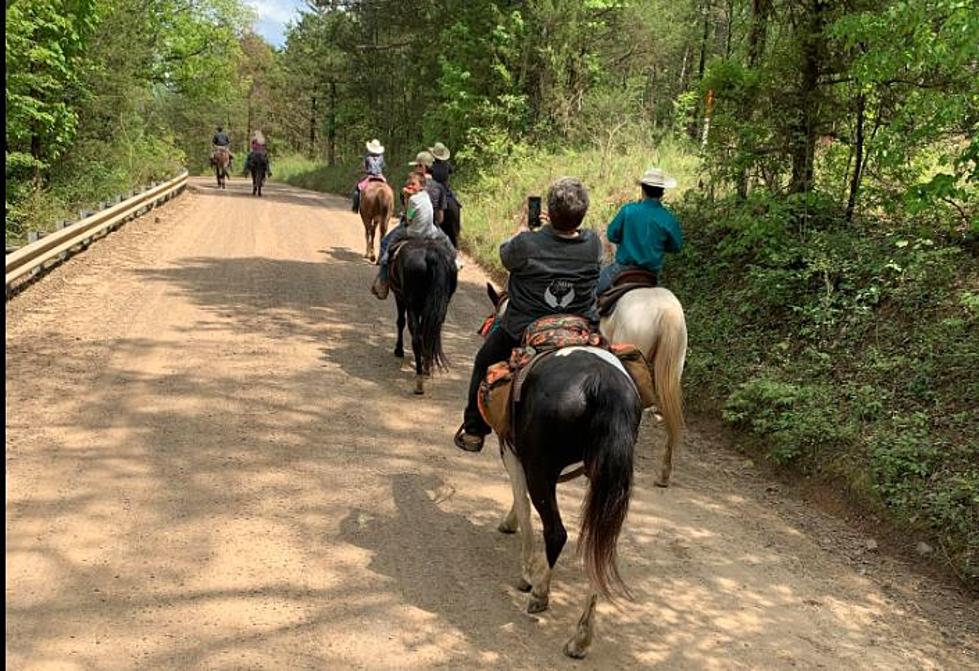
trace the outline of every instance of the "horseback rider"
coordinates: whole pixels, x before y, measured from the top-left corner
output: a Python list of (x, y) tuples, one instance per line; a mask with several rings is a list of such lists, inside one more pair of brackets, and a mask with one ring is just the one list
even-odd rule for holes
[(405, 216), (399, 224), (382, 239), (380, 247), (381, 258), (379, 272), (370, 290), (379, 300), (385, 300), (389, 291), (389, 251), (393, 245), (408, 238), (424, 238), (437, 240), (443, 243), (448, 253), (454, 258), (456, 253), (449, 239), (434, 223), (432, 201), (425, 187), (424, 177), (417, 172), (412, 172), (408, 177), (403, 192), (408, 199)]
[(265, 137), (261, 130), (256, 129), (253, 134), (250, 144), (250, 151), (246, 158), (245, 171), (247, 173), (254, 157), (258, 155), (264, 157), (266, 165), (266, 173), (268, 177), (272, 177), (270, 158), (267, 149)]
[(228, 134), (224, 131), (222, 126), (216, 126), (216, 132), (212, 139), (212, 147), (211, 162), (214, 163), (215, 157), (217, 151), (227, 151), (229, 158), (229, 173), (231, 170), (234, 156), (230, 150), (231, 140)]
[(579, 230), (589, 206), (588, 191), (578, 179), (566, 177), (558, 180), (550, 187), (547, 198), (549, 224), (532, 232), (524, 221), (512, 237), (500, 245), (500, 257), (503, 265), (510, 273), (508, 285), (510, 302), (504, 316), (489, 333), (475, 358), (463, 424), (455, 435), (454, 444), (465, 451), (477, 452), (482, 449), (485, 437), (491, 430), (480, 413), (477, 398), (480, 384), (492, 364), (506, 360), (514, 347), (518, 346), (525, 329), (539, 318), (556, 314), (571, 314), (582, 315), (594, 320), (594, 292), (599, 273), (602, 250), (599, 236), (589, 230)]
[(425, 180), (425, 189), (431, 199), (434, 215), (434, 222), (441, 230), (444, 219), (447, 196), (446, 190), (440, 183), (433, 179), (432, 168), (435, 160), (432, 154), (427, 151), (417, 153), (415, 161), (409, 163), (417, 173), (423, 176)]
[(449, 150), (442, 142), (437, 142), (428, 150), (434, 160), (429, 172), (436, 183), (441, 184), (446, 196), (446, 210), (455, 216), (449, 216), (447, 221), (444, 216), (441, 226), (452, 241), (458, 247), (459, 210), (461, 210), (461, 204), (449, 185), (449, 180), (454, 168), (449, 161), (451, 155)]
[(352, 208), (353, 212), (358, 212), (359, 208), (361, 192), (368, 182), (372, 179), (379, 179), (382, 181), (386, 181), (383, 175), (385, 166), (384, 155), (384, 148), (376, 138), (366, 143), (367, 152), (364, 157), (362, 166), (362, 170), (365, 175), (358, 183), (353, 193)]
[(682, 231), (676, 218), (661, 202), (665, 189), (676, 187), (676, 180), (665, 175), (661, 168), (651, 168), (645, 172), (640, 181), (643, 198), (639, 201), (624, 205), (609, 224), (606, 234), (608, 241), (618, 245), (614, 260), (602, 269), (597, 289), (599, 295), (611, 288), (617, 275), (628, 270), (645, 270), (657, 277), (662, 267), (664, 254), (668, 252), (679, 252), (684, 243)]

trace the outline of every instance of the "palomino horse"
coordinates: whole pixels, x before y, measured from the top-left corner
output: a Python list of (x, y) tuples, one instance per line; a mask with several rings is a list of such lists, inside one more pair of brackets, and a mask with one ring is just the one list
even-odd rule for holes
[[(658, 486), (667, 487), (671, 476), (673, 451), (681, 443), (684, 425), (681, 379), (687, 347), (687, 331), (682, 306), (674, 294), (664, 287), (635, 289), (620, 298), (612, 314), (602, 319), (600, 325), (601, 334), (613, 344), (630, 343), (639, 348), (651, 366), (659, 411), (663, 419), (667, 435), (665, 451), (659, 477), (653, 482)], [(501, 316), (509, 303), (506, 294), (500, 294), (488, 283), (487, 292), (496, 309), (497, 316)]]
[(667, 438), (660, 475), (653, 483), (661, 487), (667, 487), (671, 476), (673, 451), (681, 442), (684, 428), (683, 405), (681, 380), (687, 348), (687, 332), (682, 305), (672, 292), (662, 287), (634, 289), (620, 298), (612, 313), (600, 321), (600, 332), (612, 343), (630, 343), (639, 348), (652, 368), (658, 410), (663, 419)]
[(392, 188), (384, 180), (371, 180), (364, 188), (361, 195), (359, 210), (365, 230), (366, 251), (364, 256), (372, 262), (377, 260), (374, 249), (375, 234), (380, 227), (380, 235), (377, 240), (381, 240), (385, 237), (390, 218), (394, 210), (394, 198)]
[[(568, 537), (557, 504), (556, 487), (565, 468), (583, 462), (589, 484), (583, 507), (578, 547), (591, 587), (574, 635), (566, 642), (564, 653), (577, 659), (586, 656), (592, 641), (595, 608), (599, 593), (612, 600), (614, 593), (629, 596), (616, 565), (617, 542), (628, 508), (632, 483), (634, 448), (642, 412), (639, 396), (623, 365), (611, 353), (595, 347), (566, 347), (541, 360), (528, 374), (514, 410), (512, 441), (500, 439), (502, 456), (513, 488), (514, 506), (498, 528), (505, 533), (522, 532), (522, 571), (519, 589), (531, 592), (527, 611), (534, 614), (548, 608), (551, 573)], [(530, 507), (531, 500), (541, 519), (545, 544), (545, 561), (536, 553)]]
[(448, 366), (442, 347), (441, 332), (450, 300), (457, 287), (457, 270), (454, 259), (442, 243), (429, 239), (409, 239), (390, 252), (390, 285), (395, 297), (397, 306), (397, 341), (394, 356), (404, 358), (403, 330), (407, 322), (415, 361), (416, 379), (415, 394), (424, 394), (424, 377), (431, 374), (433, 367), (444, 368)]
[(262, 196), (262, 188), (268, 172), (268, 159), (266, 154), (262, 152), (253, 152), (249, 159), (248, 169), (251, 175), (253, 186), (253, 195)]
[(231, 156), (230, 151), (225, 147), (216, 147), (213, 152), (211, 162), (215, 169), (218, 188), (226, 189), (226, 180), (229, 175), (230, 162)]

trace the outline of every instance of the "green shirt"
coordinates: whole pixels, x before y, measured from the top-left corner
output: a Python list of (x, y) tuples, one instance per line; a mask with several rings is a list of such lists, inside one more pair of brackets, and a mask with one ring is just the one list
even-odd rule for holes
[(664, 252), (677, 252), (683, 247), (683, 235), (677, 220), (669, 210), (657, 199), (646, 198), (641, 201), (627, 204), (622, 207), (611, 222), (607, 230), (607, 237), (609, 241), (618, 245), (615, 260), (622, 265), (640, 267), (659, 274), (662, 267)]

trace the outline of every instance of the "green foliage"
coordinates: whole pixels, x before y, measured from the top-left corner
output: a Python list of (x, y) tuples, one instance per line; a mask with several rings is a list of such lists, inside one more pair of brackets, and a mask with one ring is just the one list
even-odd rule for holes
[(56, 218), (77, 216), (77, 210), (146, 182), (176, 173), (191, 157), (199, 166), (206, 158), (214, 122), (248, 116), (245, 111), (255, 85), (255, 67), (241, 68), (243, 30), (249, 14), (240, 0), (206, 0), (189, 4), (181, 0), (154, 2), (151, 11), (135, 0), (104, 3), (87, 0), (27, 0), (7, 4), (6, 153), (6, 232), (8, 241), (21, 240), (28, 229), (46, 229)]

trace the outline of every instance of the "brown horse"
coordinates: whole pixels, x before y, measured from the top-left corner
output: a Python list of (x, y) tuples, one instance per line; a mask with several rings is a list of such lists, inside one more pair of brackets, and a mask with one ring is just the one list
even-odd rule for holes
[(377, 258), (374, 251), (374, 245), (376, 230), (380, 226), (380, 233), (379, 242), (386, 234), (389, 221), (394, 211), (394, 197), (392, 189), (386, 182), (379, 180), (372, 180), (365, 187), (361, 195), (359, 210), (365, 229), (366, 252), (364, 257), (375, 263)]
[(211, 157), (211, 163), (215, 170), (218, 188), (226, 189), (226, 180), (230, 173), (230, 165), (231, 155), (229, 150), (225, 147), (215, 147)]

